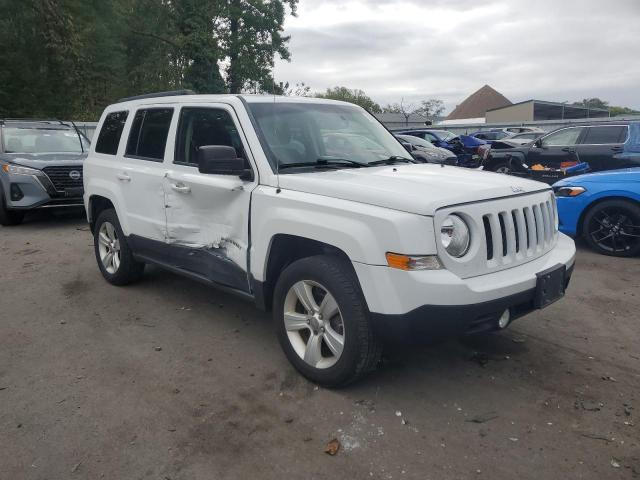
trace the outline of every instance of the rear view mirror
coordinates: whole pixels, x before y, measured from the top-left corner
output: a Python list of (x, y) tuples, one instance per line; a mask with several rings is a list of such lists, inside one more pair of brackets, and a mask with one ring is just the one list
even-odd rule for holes
[(238, 176), (245, 180), (253, 181), (253, 174), (251, 169), (245, 169), (245, 159), (238, 158), (237, 153), (234, 147), (221, 145), (209, 145), (198, 148), (197, 154), (198, 168), (200, 173), (207, 174), (230, 175)]

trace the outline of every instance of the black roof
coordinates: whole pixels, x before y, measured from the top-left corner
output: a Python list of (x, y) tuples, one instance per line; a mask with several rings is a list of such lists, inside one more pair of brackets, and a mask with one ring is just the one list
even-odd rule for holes
[(181, 89), (183, 90), (168, 91), (158, 92), (140, 95), (136, 96), (126, 97), (119, 99), (117, 103), (120, 103), (134, 100), (147, 99), (151, 98), (172, 96), (193, 95), (197, 94), (193, 90), (187, 89)]

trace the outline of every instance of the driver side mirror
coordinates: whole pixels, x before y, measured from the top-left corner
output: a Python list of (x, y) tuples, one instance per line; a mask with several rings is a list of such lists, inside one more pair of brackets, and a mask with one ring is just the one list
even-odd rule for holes
[(543, 139), (539, 138), (535, 140), (534, 145), (534, 146), (538, 148), (542, 148), (542, 140)]
[(208, 145), (199, 147), (197, 154), (197, 159), (199, 172), (205, 174), (231, 175), (240, 177), (243, 180), (252, 181), (254, 178), (252, 169), (245, 169), (245, 162), (243, 158), (238, 158), (237, 153), (234, 147), (221, 145)]

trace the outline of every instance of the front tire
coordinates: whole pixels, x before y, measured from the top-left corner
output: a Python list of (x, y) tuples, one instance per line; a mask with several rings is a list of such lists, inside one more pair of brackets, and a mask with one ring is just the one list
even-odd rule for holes
[(274, 293), (274, 320), (278, 338), (287, 358), (300, 373), (313, 382), (328, 387), (340, 387), (355, 381), (374, 369), (380, 360), (381, 346), (375, 336), (371, 326), (366, 302), (351, 266), (345, 261), (335, 256), (321, 255), (298, 260), (285, 269), (278, 280)]
[(627, 200), (612, 199), (601, 202), (590, 208), (584, 218), (582, 228), (583, 236), (590, 247), (599, 253), (610, 256), (629, 257), (640, 254), (640, 206)]
[(122, 286), (138, 280), (143, 274), (145, 264), (134, 259), (132, 251), (121, 228), (116, 212), (112, 208), (101, 212), (95, 224), (94, 231), (94, 251), (99, 268), (104, 278), (113, 285)]

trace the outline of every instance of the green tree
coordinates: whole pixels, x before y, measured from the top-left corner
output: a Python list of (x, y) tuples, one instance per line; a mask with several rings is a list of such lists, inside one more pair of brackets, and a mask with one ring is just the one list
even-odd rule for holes
[(324, 93), (316, 93), (314, 97), (338, 100), (353, 103), (362, 107), (372, 113), (382, 113), (382, 108), (362, 90), (358, 89), (350, 89), (346, 87), (337, 86), (332, 88), (328, 88)]
[(226, 70), (228, 90), (232, 93), (239, 93), (244, 90), (257, 91), (274, 91), (274, 82), (272, 76), (273, 65), (276, 55), (285, 60), (290, 60), (290, 53), (288, 49), (289, 36), (283, 36), (283, 27), (286, 14), (286, 6), (290, 9), (291, 15), (296, 16), (298, 0), (226, 0), (225, 18), (221, 22), (220, 35), (224, 42), (228, 66)]

